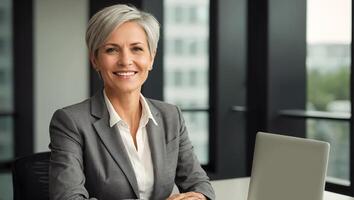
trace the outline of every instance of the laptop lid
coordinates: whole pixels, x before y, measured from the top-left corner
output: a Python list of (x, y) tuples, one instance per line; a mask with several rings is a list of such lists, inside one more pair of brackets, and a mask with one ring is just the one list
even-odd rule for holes
[(256, 137), (256, 141), (253, 161), (251, 178), (248, 196), (248, 200), (322, 200), (325, 183), (329, 152), (330, 147), (329, 143), (320, 141), (273, 134), (258, 132)]

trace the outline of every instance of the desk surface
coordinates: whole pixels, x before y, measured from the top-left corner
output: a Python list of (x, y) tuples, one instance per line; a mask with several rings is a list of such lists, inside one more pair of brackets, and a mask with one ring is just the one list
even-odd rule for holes
[[(227, 199), (232, 200), (232, 199), (243, 200), (247, 200), (248, 188), (250, 180), (250, 178), (236, 178), (234, 179), (227, 179), (223, 180), (211, 181), (211, 183), (215, 191), (216, 195), (216, 199), (221, 200)], [(354, 198), (347, 196), (342, 195), (331, 192), (325, 191), (324, 196), (324, 200), (354, 200)]]

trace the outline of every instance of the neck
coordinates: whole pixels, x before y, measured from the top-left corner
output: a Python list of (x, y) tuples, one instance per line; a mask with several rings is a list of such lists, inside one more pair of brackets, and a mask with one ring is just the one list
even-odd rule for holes
[(116, 93), (106, 90), (105, 91), (108, 98), (112, 104), (115, 110), (119, 115), (131, 128), (136, 129), (133, 127), (138, 126), (140, 119), (142, 111), (142, 108), (140, 102), (140, 91), (132, 93), (126, 93), (122, 94)]

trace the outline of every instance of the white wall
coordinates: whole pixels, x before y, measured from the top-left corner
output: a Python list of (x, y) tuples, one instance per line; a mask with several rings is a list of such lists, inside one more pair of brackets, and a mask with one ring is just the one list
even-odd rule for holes
[(88, 97), (89, 85), (89, 69), (86, 46), (84, 41), (86, 25), (88, 20), (88, 0), (34, 0), (34, 43), (35, 54), (34, 69), (34, 95), (35, 101), (34, 106), (35, 126), (34, 130), (35, 152), (47, 151), (49, 142), (49, 123), (53, 113), (57, 109), (83, 100)]

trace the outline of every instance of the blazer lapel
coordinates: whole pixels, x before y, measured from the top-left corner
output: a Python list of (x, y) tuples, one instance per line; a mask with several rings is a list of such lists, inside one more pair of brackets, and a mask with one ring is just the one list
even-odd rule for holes
[(165, 135), (163, 127), (163, 122), (160, 116), (159, 115), (158, 110), (147, 100), (148, 103), (151, 111), (158, 125), (156, 126), (151, 119), (149, 121), (146, 127), (150, 146), (152, 159), (154, 168), (154, 184), (153, 193), (151, 197), (159, 197), (158, 193), (160, 188), (160, 186), (164, 184), (161, 180), (161, 173), (162, 175), (165, 169), (164, 166), (166, 152)]
[(91, 114), (99, 118), (96, 122), (93, 123), (93, 124), (97, 132), (103, 143), (115, 161), (124, 173), (129, 181), (131, 186), (134, 191), (136, 196), (139, 197), (139, 191), (137, 182), (135, 174), (121, 137), (114, 127), (109, 127), (109, 114), (104, 101), (102, 91), (101, 89), (100, 92), (94, 96), (91, 100)]

